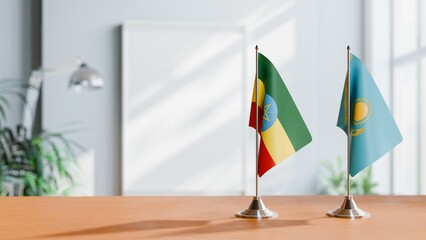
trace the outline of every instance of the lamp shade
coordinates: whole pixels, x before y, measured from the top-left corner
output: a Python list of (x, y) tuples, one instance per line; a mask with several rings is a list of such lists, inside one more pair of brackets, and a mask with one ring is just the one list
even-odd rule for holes
[(82, 88), (95, 89), (99, 89), (103, 87), (104, 85), (104, 81), (102, 77), (98, 74), (98, 72), (93, 69), (89, 67), (84, 63), (82, 63), (73, 73), (70, 79), (69, 86), (70, 88), (77, 89), (77, 90)]

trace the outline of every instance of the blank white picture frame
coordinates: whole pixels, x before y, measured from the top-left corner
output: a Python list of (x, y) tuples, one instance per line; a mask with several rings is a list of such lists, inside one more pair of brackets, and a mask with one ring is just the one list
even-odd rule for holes
[(127, 22), (122, 25), (122, 70), (121, 101), (122, 195), (243, 195), (245, 184), (245, 155), (248, 114), (246, 99), (250, 99), (246, 92), (248, 81), (246, 74), (246, 38), (245, 29), (241, 26), (204, 23)]

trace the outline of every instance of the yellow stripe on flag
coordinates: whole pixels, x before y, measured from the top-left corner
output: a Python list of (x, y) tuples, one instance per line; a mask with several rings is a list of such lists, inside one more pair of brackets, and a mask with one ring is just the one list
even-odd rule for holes
[(277, 164), (281, 162), (285, 159), (292, 155), (292, 154), (296, 152), (286, 132), (278, 119), (276, 119), (275, 123), (268, 129), (261, 133), (262, 139), (266, 147), (274, 162)]
[[(263, 104), (265, 92), (265, 87), (262, 81), (258, 79), (258, 102), (257, 102), (259, 107), (262, 109), (263, 109)], [(256, 102), (256, 92), (254, 87), (253, 89), (252, 102)]]

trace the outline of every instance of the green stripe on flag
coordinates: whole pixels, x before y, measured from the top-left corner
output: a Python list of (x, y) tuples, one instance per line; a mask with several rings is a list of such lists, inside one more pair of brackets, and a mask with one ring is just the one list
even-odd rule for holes
[(266, 57), (259, 53), (258, 58), (258, 78), (265, 84), (265, 93), (271, 96), (275, 101), (279, 109), (285, 109), (282, 111), (278, 111), (278, 117), (290, 140), (293, 146), (296, 151), (304, 146), (312, 140), (312, 138), (303, 119), (298, 110), (289, 92), (275, 67)]

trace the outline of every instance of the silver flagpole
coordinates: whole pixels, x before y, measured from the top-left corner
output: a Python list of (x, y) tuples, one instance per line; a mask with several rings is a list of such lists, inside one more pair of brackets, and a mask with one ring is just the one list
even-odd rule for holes
[(268, 209), (262, 201), (258, 191), (258, 187), (259, 177), (258, 173), (259, 159), (259, 127), (258, 106), (259, 106), (258, 102), (259, 98), (258, 93), (258, 50), (259, 48), (257, 44), (255, 48), (256, 52), (256, 62), (255, 85), (255, 95), (256, 101), (255, 99), (256, 111), (256, 152), (255, 150), (256, 156), (256, 174), (255, 172), (256, 178), (255, 195), (249, 207), (242, 211), (236, 213), (236, 217), (243, 218), (255, 218), (259, 219), (264, 218), (274, 218), (278, 216), (278, 214)]
[(346, 112), (347, 122), (346, 120), (347, 128), (347, 193), (343, 202), (340, 207), (334, 210), (327, 212), (328, 216), (344, 218), (367, 218), (371, 215), (369, 213), (364, 211), (358, 207), (354, 200), (352, 195), (350, 195), (350, 172), (351, 150), (352, 129), (351, 126), (352, 121), (351, 118), (351, 106), (350, 99), (351, 101), (350, 93), (351, 95), (350, 61), (350, 45), (347, 48), (347, 80), (345, 88), (346, 96), (345, 95), (346, 105)]
[(258, 173), (259, 157), (258, 158), (259, 150), (259, 129), (258, 109), (258, 97), (259, 99), (258, 92), (258, 50), (259, 48), (257, 44), (255, 48), (256, 52), (256, 62), (255, 85), (256, 105), (256, 174), (255, 172), (256, 180), (256, 190), (255, 194), (257, 199), (259, 197), (258, 190), (258, 183), (259, 177)]
[(350, 168), (351, 148), (351, 137), (352, 133), (351, 126), (351, 106), (350, 102), (351, 96), (351, 88), (350, 84), (351, 80), (350, 75), (350, 46), (347, 46), (347, 102), (347, 153), (347, 197), (351, 196), (350, 195)]

